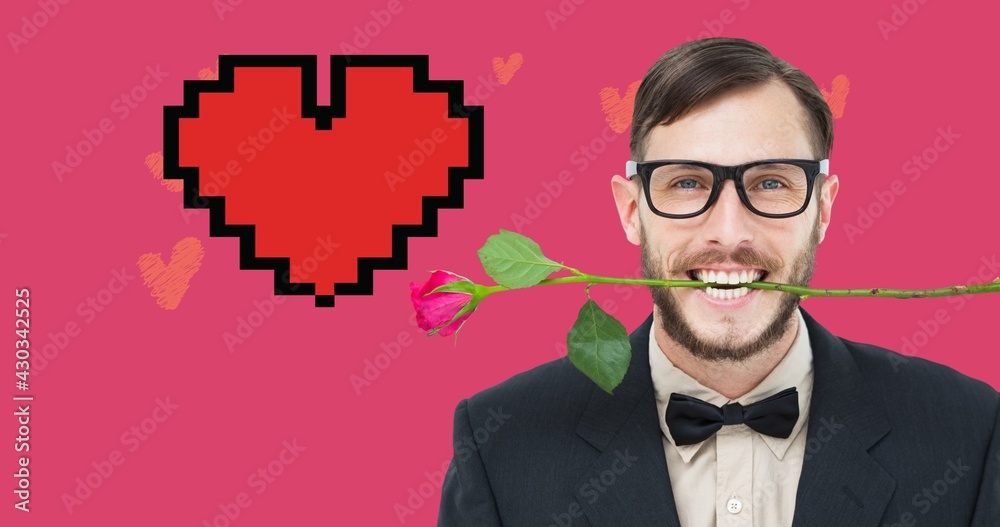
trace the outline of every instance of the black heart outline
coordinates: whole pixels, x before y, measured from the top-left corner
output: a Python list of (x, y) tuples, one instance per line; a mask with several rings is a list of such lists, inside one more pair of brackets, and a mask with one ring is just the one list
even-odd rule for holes
[[(163, 178), (184, 180), (184, 208), (208, 208), (210, 212), (210, 237), (240, 237), (240, 270), (273, 270), (275, 274), (274, 293), (284, 295), (315, 295), (315, 307), (334, 307), (336, 295), (373, 295), (374, 269), (407, 269), (409, 237), (436, 237), (438, 228), (438, 209), (464, 208), (464, 180), (483, 179), (484, 137), (483, 106), (464, 106), (464, 80), (430, 80), (428, 73), (429, 55), (331, 55), (330, 86), (331, 93), (330, 106), (318, 106), (317, 101), (317, 55), (220, 55), (218, 65), (218, 80), (184, 80), (183, 106), (164, 106)], [(302, 117), (316, 119), (316, 130), (331, 130), (333, 118), (346, 118), (346, 68), (351, 67), (410, 67), (413, 72), (413, 92), (448, 93), (448, 118), (468, 118), (468, 167), (448, 167), (448, 196), (422, 196), (422, 223), (418, 225), (392, 225), (392, 257), (358, 257), (358, 282), (334, 283), (334, 295), (316, 295), (314, 282), (292, 284), (285, 276), (290, 277), (290, 257), (271, 257), (259, 258), (255, 256), (255, 225), (230, 225), (225, 223), (225, 196), (199, 196), (199, 168), (179, 166), (179, 119), (199, 117), (199, 94), (205, 92), (234, 93), (234, 69), (238, 67), (297, 67), (301, 70)]]

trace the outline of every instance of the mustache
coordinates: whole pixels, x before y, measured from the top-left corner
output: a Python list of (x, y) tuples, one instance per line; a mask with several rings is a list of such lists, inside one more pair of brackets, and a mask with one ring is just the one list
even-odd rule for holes
[(779, 264), (772, 259), (760, 252), (748, 247), (743, 247), (731, 253), (726, 253), (721, 251), (709, 249), (680, 258), (672, 270), (673, 274), (682, 274), (693, 268), (703, 267), (714, 264), (734, 264), (742, 267), (763, 269), (767, 271), (771, 271), (778, 268)]

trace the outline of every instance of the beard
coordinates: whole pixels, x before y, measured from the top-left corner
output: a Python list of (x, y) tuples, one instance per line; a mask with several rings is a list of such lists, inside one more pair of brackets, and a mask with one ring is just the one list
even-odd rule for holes
[[(711, 362), (743, 362), (759, 354), (783, 338), (794, 326), (789, 323), (798, 306), (801, 298), (795, 294), (776, 291), (760, 290), (761, 294), (779, 294), (779, 305), (774, 315), (759, 334), (748, 341), (740, 343), (748, 334), (743, 328), (735, 328), (720, 339), (705, 340), (696, 334), (691, 321), (686, 318), (670, 288), (651, 285), (650, 289), (655, 306), (659, 309), (661, 325), (667, 336), (698, 359)], [(685, 259), (681, 264), (691, 263), (686, 267), (677, 267), (678, 274), (699, 265), (729, 261), (752, 268), (762, 268), (772, 272), (777, 268), (772, 260), (749, 248), (743, 248), (730, 255), (717, 251), (706, 251)], [(813, 275), (816, 251), (820, 237), (820, 223), (818, 213), (809, 242), (805, 248), (795, 257), (787, 283), (807, 287)], [(658, 254), (653, 254), (645, 241), (644, 226), (640, 227), (640, 242), (644, 278), (668, 279), (659, 264), (665, 260)]]

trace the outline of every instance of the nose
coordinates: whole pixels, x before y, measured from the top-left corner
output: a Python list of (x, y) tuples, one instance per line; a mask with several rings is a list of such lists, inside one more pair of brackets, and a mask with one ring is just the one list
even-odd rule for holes
[(753, 223), (753, 213), (742, 203), (735, 186), (735, 182), (729, 180), (724, 182), (716, 201), (703, 215), (703, 239), (708, 243), (717, 245), (726, 250), (733, 250), (742, 243), (752, 241), (753, 237), (752, 227)]

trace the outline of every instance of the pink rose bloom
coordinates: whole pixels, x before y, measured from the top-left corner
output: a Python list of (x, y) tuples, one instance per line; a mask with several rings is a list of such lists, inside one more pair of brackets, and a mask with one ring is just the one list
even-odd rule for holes
[(411, 293), (411, 300), (416, 311), (416, 320), (419, 327), (425, 331), (429, 331), (436, 328), (442, 328), (436, 333), (442, 336), (448, 336), (460, 329), (465, 320), (476, 310), (474, 309), (464, 314), (454, 322), (445, 327), (441, 327), (447, 323), (474, 297), (470, 294), (459, 292), (436, 292), (423, 297), (423, 295), (444, 284), (468, 279), (456, 274), (436, 269), (432, 274), (429, 280), (422, 284), (410, 283)]

